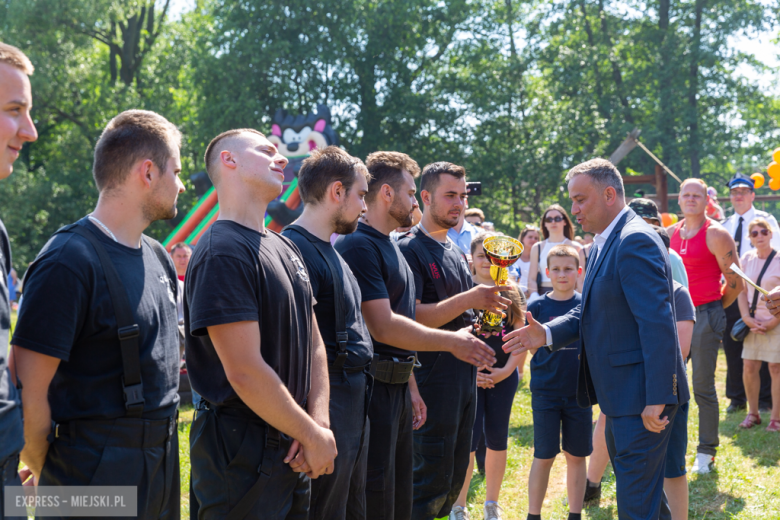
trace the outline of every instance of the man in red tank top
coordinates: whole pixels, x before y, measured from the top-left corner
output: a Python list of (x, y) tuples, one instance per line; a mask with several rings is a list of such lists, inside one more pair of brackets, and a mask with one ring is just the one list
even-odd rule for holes
[[(717, 222), (705, 216), (705, 212), (708, 201), (707, 186), (702, 180), (690, 178), (684, 181), (680, 187), (679, 204), (684, 216), (682, 221), (668, 229), (671, 235), (671, 247), (682, 257), (689, 280), (689, 290), (696, 309), (696, 318), (691, 346), (694, 394), (699, 410), (699, 442), (692, 472), (703, 474), (711, 471), (719, 442), (718, 433), (719, 415), (718, 400), (715, 385), (715, 374), (718, 350), (726, 323), (725, 308), (735, 301), (742, 288), (742, 282), (730, 268), (732, 262), (740, 265), (732, 236)], [(725, 285), (720, 282), (725, 277)]]

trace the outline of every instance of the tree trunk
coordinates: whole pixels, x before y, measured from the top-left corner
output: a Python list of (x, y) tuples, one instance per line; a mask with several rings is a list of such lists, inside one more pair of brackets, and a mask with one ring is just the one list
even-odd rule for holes
[(676, 141), (673, 84), (672, 58), (674, 54), (674, 40), (670, 32), (670, 0), (659, 0), (659, 20), (658, 24), (659, 32), (658, 54), (659, 58), (659, 71), (657, 77), (659, 93), (660, 110), (659, 119), (657, 126), (661, 134), (659, 138), (662, 148), (662, 157), (664, 162), (674, 168), (676, 163)]
[(613, 80), (615, 84), (616, 93), (623, 108), (624, 118), (627, 123), (634, 124), (634, 120), (628, 99), (624, 92), (623, 80), (619, 64), (613, 50), (613, 44), (608, 29), (607, 20), (607, 16), (604, 10), (604, 4), (603, 0), (599, 0), (599, 15), (601, 22), (601, 27), (603, 36), (609, 55), (609, 59), (613, 74)]
[(689, 94), (688, 98), (689, 110), (689, 147), (691, 175), (698, 178), (700, 174), (700, 147), (698, 101), (697, 102), (698, 88), (698, 79), (701, 39), (702, 17), (705, 4), (705, 0), (696, 0), (695, 9), (695, 18), (690, 57), (689, 80)]

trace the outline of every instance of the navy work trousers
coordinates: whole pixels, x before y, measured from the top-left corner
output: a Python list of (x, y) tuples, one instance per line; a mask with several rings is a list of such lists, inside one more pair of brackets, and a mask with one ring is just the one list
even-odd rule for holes
[(180, 488), (178, 434), (175, 416), (168, 419), (154, 420), (131, 418), (122, 418), (111, 420), (78, 420), (59, 425), (55, 431), (55, 437), (50, 445), (40, 479), (41, 486), (137, 486), (138, 518), (151, 519), (180, 519)]
[(311, 505), (309, 519), (314, 520), (364, 520), (366, 515), (365, 492), (368, 436), (366, 419), (367, 407), (370, 397), (370, 376), (363, 372), (335, 372), (331, 371), (329, 375), (330, 381), (330, 401), (329, 405), (330, 425), (336, 440), (338, 455), (335, 460), (334, 472), (329, 475), (323, 475), (311, 482)]
[(369, 434), (366, 491), (366, 504), (367, 518), (374, 520), (407, 520), (411, 519), (412, 503), (413, 451), (412, 446), (412, 407), (408, 383), (398, 384), (388, 384), (375, 380), (368, 414), (369, 418)]
[[(196, 513), (199, 520), (224, 519), (257, 482), (261, 477), (266, 479), (260, 493), (245, 518), (269, 520), (308, 520), (310, 493), (310, 479), (303, 473), (295, 473), (284, 460), (292, 442), (286, 435), (279, 434), (280, 439), (277, 445), (269, 445), (267, 438), (268, 425), (249, 409), (218, 407), (198, 411), (192, 426), (190, 435), (191, 453), (191, 494), (197, 502), (197, 509), (191, 507), (191, 516)], [(267, 474), (261, 473), (261, 466), (267, 470)]]
[(427, 407), (428, 413), (426, 423), (414, 433), (414, 498), (412, 519), (417, 520), (429, 520), (448, 516), (464, 484), (469, 462), (472, 433), (477, 408), (476, 367), (459, 360), (448, 353), (422, 352), (417, 355), (422, 365), (414, 371), (421, 396)]

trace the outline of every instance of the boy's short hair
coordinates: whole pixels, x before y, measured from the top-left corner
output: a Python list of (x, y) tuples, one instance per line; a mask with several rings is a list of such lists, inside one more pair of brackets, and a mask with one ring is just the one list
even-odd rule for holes
[(549, 268), (551, 258), (558, 257), (570, 257), (574, 259), (577, 267), (580, 268), (580, 263), (579, 254), (577, 250), (573, 247), (568, 245), (559, 245), (552, 248), (549, 252), (547, 256), (547, 264)]
[(345, 151), (335, 146), (329, 146), (323, 149), (316, 149), (312, 151), (310, 156), (304, 160), (298, 174), (298, 186), (302, 200), (307, 204), (315, 204), (321, 202), (325, 196), (329, 186), (335, 182), (340, 181), (345, 189), (349, 191), (357, 178), (358, 174), (363, 175), (368, 182), (371, 178), (370, 174), (361, 160), (351, 156)]
[(483, 211), (481, 209), (477, 208), (470, 208), (466, 210), (464, 214), (464, 218), (477, 216), (478, 217), (483, 221), (485, 220), (485, 216)]
[(365, 198), (366, 203), (368, 204), (374, 201), (381, 185), (387, 184), (395, 190), (396, 192), (403, 178), (402, 173), (405, 169), (414, 179), (418, 177), (420, 173), (419, 165), (409, 155), (400, 152), (382, 151), (378, 151), (368, 155), (365, 164), (371, 177), (368, 184), (369, 188), (368, 192)]
[(28, 76), (32, 75), (34, 71), (34, 67), (28, 57), (19, 49), (17, 47), (0, 42), (0, 62), (8, 65), (22, 72)]
[(123, 184), (134, 164), (141, 159), (151, 159), (161, 172), (165, 172), (168, 160), (174, 156), (174, 151), (180, 149), (182, 136), (176, 126), (162, 116), (154, 112), (143, 110), (127, 110), (114, 117), (107, 125), (96, 145), (94, 153), (93, 175), (98, 191), (111, 190)]

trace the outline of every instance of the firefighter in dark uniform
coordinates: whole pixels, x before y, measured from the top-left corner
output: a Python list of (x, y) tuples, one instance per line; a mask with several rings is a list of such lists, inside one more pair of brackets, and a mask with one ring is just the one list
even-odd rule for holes
[(178, 518), (180, 514), (179, 468), (176, 417), (179, 368), (175, 268), (161, 244), (141, 234), (154, 221), (175, 217), (177, 196), (185, 190), (179, 178), (181, 133), (168, 120), (153, 112), (132, 110), (121, 113), (109, 122), (95, 148), (93, 174), (100, 195), (95, 212), (60, 230), (48, 241), (25, 275), (24, 298), (13, 339), (16, 373), (21, 382), (26, 444), (20, 456), (40, 485), (66, 485), (137, 486), (138, 516), (142, 518)]
[(288, 239), (264, 228), (266, 205), (280, 195), (287, 161), (259, 131), (240, 129), (222, 133), (211, 141), (205, 155), (206, 170), (219, 195), (220, 217), (201, 237), (190, 261), (185, 279), (185, 321), (188, 370), (193, 388), (203, 398), (190, 431), (192, 496), (198, 507), (191, 506), (191, 516), (203, 519), (269, 518), (291, 520), (306, 520), (309, 513), (310, 479), (332, 473), (337, 450), (328, 412), (329, 393), (326, 351), (318, 330), (309, 275), (297, 247)]
[[(512, 302), (499, 294), (496, 287), (474, 286), (465, 255), (447, 236), (447, 231), (456, 225), (464, 208), (467, 191), (464, 168), (447, 162), (439, 162), (425, 166), (421, 178), (421, 197), (425, 207), (421, 223), (399, 239), (399, 246), (414, 276), (417, 321), (426, 326), (455, 331), (471, 325), (474, 316), (473, 309), (486, 309), (501, 313)], [(414, 501), (412, 518), (416, 520), (431, 520), (449, 515), (463, 485), (469, 461), (472, 430), (476, 412), (476, 367), (446, 352), (425, 352), (419, 354), (420, 365), (414, 372), (421, 396), (428, 406), (428, 422), (414, 433)]]
[(334, 233), (345, 235), (354, 232), (365, 207), (364, 198), (368, 190), (368, 172), (363, 163), (336, 146), (314, 151), (303, 163), (298, 174), (298, 187), (305, 206), (301, 217), (281, 233), (294, 242), (300, 251), (308, 272), (315, 302), (314, 308), (320, 332), (327, 351), (329, 371), (330, 395), (329, 408), (331, 427), (336, 439), (338, 452), (333, 473), (312, 481), (312, 493), (309, 519), (316, 520), (366, 519), (365, 487), (368, 438), (366, 434), (368, 402), (372, 379), (369, 373), (373, 352), (371, 339), (360, 309), (361, 295), (357, 281), (348, 266), (331, 245), (330, 238)]
[(493, 350), (466, 330), (454, 332), (432, 329), (415, 322), (415, 287), (412, 272), (397, 245), (390, 235), (397, 227), (410, 227), (413, 212), (417, 207), (414, 177), (419, 174), (419, 166), (408, 155), (396, 152), (376, 152), (369, 155), (366, 162), (371, 178), (366, 199), (367, 209), (355, 233), (338, 237), (335, 247), (350, 267), (360, 285), (363, 314), (373, 341), (375, 355), (372, 368), (375, 378), (369, 410), (370, 432), (366, 487), (367, 517), (373, 518), (379, 515), (391, 520), (407, 520), (412, 517), (413, 429), (422, 427), (431, 408), (419, 396), (412, 371), (415, 363), (415, 350), (429, 353), (444, 352), (475, 366), (492, 365), (495, 361)]

